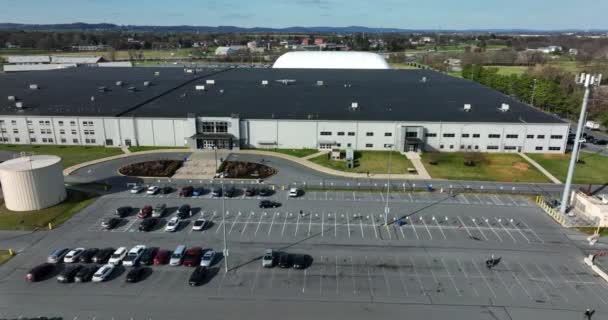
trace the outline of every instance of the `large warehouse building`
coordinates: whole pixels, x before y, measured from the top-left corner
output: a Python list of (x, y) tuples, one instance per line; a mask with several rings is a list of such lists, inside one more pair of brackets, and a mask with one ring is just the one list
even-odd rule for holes
[[(439, 151), (526, 152), (549, 152), (560, 153), (565, 151), (569, 125), (554, 116), (542, 112), (491, 89), (469, 81), (426, 70), (348, 69), (305, 69), (306, 57), (297, 54), (297, 62), (281, 60), (282, 68), (265, 69), (249, 68), (208, 69), (148, 68), (87, 68), (0, 75), (0, 144), (42, 144), (120, 146), (187, 146), (193, 148), (304, 148), (324, 149), (353, 147), (360, 150)], [(316, 59), (314, 52), (309, 54), (309, 61)], [(360, 64), (365, 60), (353, 59), (353, 63)]]

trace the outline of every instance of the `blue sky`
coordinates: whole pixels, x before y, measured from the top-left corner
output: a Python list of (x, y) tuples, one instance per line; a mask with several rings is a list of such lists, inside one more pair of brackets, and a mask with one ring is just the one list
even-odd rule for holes
[(608, 0), (586, 0), (582, 3), (574, 0), (383, 0), (172, 0), (0, 0), (0, 22), (29, 23), (57, 23), (86, 22), (93, 23), (106, 22), (119, 24), (154, 25), (197, 25), (214, 26), (221, 25), (278, 27), (297, 26), (344, 26), (357, 25), (375, 27), (389, 27), (422, 29), (516, 28), (555, 29), (576, 28), (583, 29), (608, 28)]

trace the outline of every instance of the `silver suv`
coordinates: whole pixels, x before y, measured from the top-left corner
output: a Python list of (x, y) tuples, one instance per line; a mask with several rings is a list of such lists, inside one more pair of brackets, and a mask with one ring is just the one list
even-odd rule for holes
[(166, 209), (166, 204), (157, 204), (154, 208), (152, 213), (152, 217), (156, 218), (160, 218), (163, 216)]
[(262, 266), (266, 268), (270, 268), (274, 266), (275, 259), (273, 250), (271, 249), (266, 249), (265, 255), (263, 257), (262, 262)]

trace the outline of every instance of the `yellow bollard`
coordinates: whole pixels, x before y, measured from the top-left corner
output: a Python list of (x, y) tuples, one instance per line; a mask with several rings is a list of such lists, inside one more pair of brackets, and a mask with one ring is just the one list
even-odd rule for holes
[(14, 251), (11, 249), (7, 250), (9, 251), (9, 255), (12, 256), (14, 255)]
[(52, 230), (52, 224), (50, 223), (48, 223), (48, 229), (51, 230)]

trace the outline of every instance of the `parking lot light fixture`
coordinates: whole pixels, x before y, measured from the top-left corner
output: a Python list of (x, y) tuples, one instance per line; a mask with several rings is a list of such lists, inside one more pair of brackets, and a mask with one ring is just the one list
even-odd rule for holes
[(392, 148), (389, 152), (388, 165), (388, 169), (387, 167), (388, 172), (387, 185), (387, 190), (386, 203), (384, 211), (384, 221), (385, 225), (388, 225), (388, 215), (390, 211), (389, 205), (390, 189), (391, 166), (392, 165), (391, 160), (392, 153), (393, 151), (392, 149), (393, 145), (391, 144), (386, 146)]

